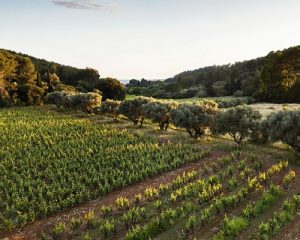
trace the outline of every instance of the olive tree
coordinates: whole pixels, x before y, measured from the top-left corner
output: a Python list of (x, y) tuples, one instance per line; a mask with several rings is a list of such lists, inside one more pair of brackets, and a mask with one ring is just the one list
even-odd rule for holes
[(171, 118), (170, 114), (171, 110), (176, 108), (178, 105), (178, 103), (173, 101), (161, 101), (155, 100), (157, 101), (151, 101), (146, 104), (144, 104), (142, 108), (145, 118), (147, 118), (154, 122), (154, 123), (158, 123), (161, 130), (167, 130), (170, 123)]
[(55, 104), (57, 108), (59, 108), (63, 105), (63, 101), (66, 96), (70, 94), (70, 92), (64, 91), (55, 91), (47, 94), (45, 99), (46, 101), (46, 103), (51, 104)]
[(101, 103), (102, 97), (99, 93), (91, 92), (87, 92), (89, 93), (78, 93), (71, 95), (70, 100), (71, 107), (75, 109), (81, 110), (87, 114), (88, 114), (92, 113), (94, 108), (98, 107)]
[(143, 109), (142, 106), (152, 100), (152, 98), (144, 97), (136, 97), (138, 98), (128, 100), (124, 100), (121, 104), (119, 108), (120, 113), (127, 117), (129, 119), (136, 125), (140, 122), (141, 127), (142, 126), (144, 119)]
[(300, 150), (300, 110), (296, 111), (281, 111), (277, 113), (270, 114), (261, 124), (261, 131), (273, 141), (277, 141), (280, 140), (285, 143), (289, 145), (294, 149), (299, 152)]
[(205, 130), (210, 130), (213, 125), (214, 117), (218, 111), (218, 107), (216, 103), (212, 101), (202, 101), (202, 102), (191, 104), (187, 103), (179, 105), (178, 109), (173, 109), (171, 112), (171, 120), (173, 124), (177, 127), (181, 128), (185, 128), (189, 134), (193, 138), (197, 138), (205, 134)]
[(229, 109), (223, 112), (219, 113), (216, 119), (214, 127), (214, 133), (221, 134), (229, 134), (234, 140), (240, 146), (244, 140), (251, 137), (256, 134), (259, 129), (260, 119), (261, 121), (262, 116), (259, 112), (254, 110), (250, 107), (246, 106), (237, 106)]
[(121, 101), (107, 99), (107, 100), (101, 103), (101, 106), (96, 109), (96, 113), (100, 114), (101, 115), (107, 115), (113, 118), (114, 122), (115, 120), (116, 122), (119, 115), (119, 107), (121, 103)]
[(100, 106), (102, 97), (100, 94), (94, 92), (82, 93), (77, 93), (64, 91), (58, 92), (60, 91), (56, 91), (46, 95), (46, 101), (51, 104), (55, 104), (59, 109), (62, 105), (65, 108), (70, 109), (81, 110), (86, 113), (91, 113), (96, 106)]

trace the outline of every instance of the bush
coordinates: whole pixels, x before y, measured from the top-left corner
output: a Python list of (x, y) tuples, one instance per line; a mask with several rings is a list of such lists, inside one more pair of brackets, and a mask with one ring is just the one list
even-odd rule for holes
[(110, 237), (114, 234), (116, 233), (116, 228), (114, 219), (112, 220), (104, 220), (104, 222), (100, 224), (100, 231), (102, 234), (104, 238), (104, 239), (108, 239)]
[(259, 125), (262, 115), (258, 112), (249, 107), (245, 106), (236, 106), (238, 107), (231, 108), (224, 112), (220, 113), (217, 117), (214, 128), (214, 132), (218, 134), (228, 134), (233, 138), (236, 143), (240, 145), (246, 138), (249, 138), (257, 133), (259, 129)]
[(92, 113), (93, 109), (100, 105), (101, 104), (102, 96), (98, 93), (93, 92), (89, 92), (87, 93), (78, 93), (71, 95), (70, 99), (71, 105), (74, 109), (82, 110), (84, 112), (88, 114), (88, 113)]
[(48, 94), (47, 94), (45, 99), (47, 104), (52, 104), (56, 105), (57, 108), (59, 108), (63, 105), (63, 101), (66, 96), (72, 93), (65, 91), (54, 91), (56, 92), (52, 92)]
[(121, 103), (120, 101), (107, 99), (107, 100), (101, 103), (101, 106), (95, 109), (95, 112), (101, 115), (107, 115), (113, 118), (114, 121), (117, 121), (118, 117), (120, 113), (119, 112), (119, 107)]
[(235, 98), (225, 98), (217, 99), (216, 101), (218, 104), (220, 109), (221, 108), (228, 108), (235, 107), (241, 105), (245, 105), (250, 104), (255, 102), (255, 99), (251, 97), (241, 97), (235, 96)]
[(43, 98), (45, 91), (43, 88), (33, 84), (27, 83), (28, 84), (20, 85), (19, 84), (18, 91), (18, 96), (21, 102), (22, 102), (28, 105), (41, 105), (43, 102)]
[(8, 107), (11, 106), (11, 100), (8, 92), (4, 89), (0, 87), (0, 108), (4, 107)]
[(247, 220), (241, 217), (235, 217), (231, 219), (229, 219), (226, 215), (224, 219), (224, 224), (222, 228), (222, 234), (223, 232), (224, 239), (234, 239), (234, 237), (236, 237), (240, 231), (246, 228), (248, 223)]
[(84, 93), (64, 92), (66, 91), (59, 92), (57, 91), (47, 94), (46, 98), (46, 102), (54, 104), (59, 108), (62, 106), (68, 109), (71, 108), (77, 110), (81, 110), (86, 113), (92, 113), (95, 108), (101, 105), (102, 96), (98, 93), (92, 92)]
[(270, 114), (261, 124), (261, 130), (264, 135), (269, 137), (271, 141), (276, 141), (280, 140), (285, 143), (290, 145), (294, 149), (300, 153), (300, 111), (281, 111), (281, 112)]
[(63, 223), (58, 223), (52, 230), (52, 235), (55, 240), (60, 239), (65, 231), (65, 224)]
[(243, 95), (243, 91), (239, 90), (235, 91), (235, 93), (234, 91), (233, 96), (238, 97), (242, 97)]
[(129, 119), (136, 125), (140, 122), (141, 126), (142, 126), (144, 118), (143, 110), (142, 106), (152, 100), (151, 98), (143, 97), (137, 97), (137, 98), (130, 100), (126, 100), (122, 102), (119, 108), (120, 113), (127, 117)]
[(170, 114), (171, 110), (176, 108), (178, 104), (177, 102), (165, 101), (151, 101), (146, 104), (144, 104), (142, 109), (143, 109), (144, 116), (149, 119), (156, 123), (158, 123), (161, 130), (167, 130), (168, 127), (170, 123), (171, 118)]
[(181, 104), (178, 108), (171, 111), (171, 115), (172, 123), (176, 126), (181, 128), (185, 128), (191, 137), (197, 138), (205, 134), (205, 131), (210, 129), (213, 125), (214, 120), (214, 116), (218, 111), (217, 104), (212, 101), (202, 101), (202, 102), (191, 104)]
[(74, 216), (71, 220), (71, 224), (73, 229), (78, 229), (82, 223), (82, 220), (79, 218), (74, 218)]

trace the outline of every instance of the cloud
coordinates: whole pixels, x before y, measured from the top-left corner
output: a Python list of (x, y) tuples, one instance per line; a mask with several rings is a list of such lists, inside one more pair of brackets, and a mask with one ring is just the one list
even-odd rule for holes
[(52, 0), (52, 3), (58, 6), (67, 8), (72, 9), (92, 10), (106, 10), (113, 11), (118, 10), (119, 6), (117, 3), (112, 3), (104, 2), (100, 3), (96, 0)]

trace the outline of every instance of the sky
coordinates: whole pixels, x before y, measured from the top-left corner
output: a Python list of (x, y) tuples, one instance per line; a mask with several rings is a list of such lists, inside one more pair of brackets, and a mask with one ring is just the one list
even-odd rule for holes
[(97, 69), (102, 77), (114, 77), (122, 80), (129, 79), (165, 79), (183, 71), (196, 69), (205, 66), (232, 63), (263, 56), (272, 51), (300, 45), (300, 0), (115, 0), (111, 1), (107, 0), (0, 0), (0, 48), (8, 49), (68, 65), (82, 68), (89, 67)]

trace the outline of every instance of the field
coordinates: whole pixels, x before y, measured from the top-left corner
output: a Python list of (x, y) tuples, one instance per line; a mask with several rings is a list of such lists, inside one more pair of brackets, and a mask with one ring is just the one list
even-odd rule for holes
[(256, 103), (248, 105), (252, 107), (256, 110), (260, 112), (263, 116), (264, 117), (268, 116), (271, 113), (280, 111), (285, 110), (300, 110), (300, 104), (291, 103), (287, 104), (283, 104), (265, 103)]
[[(204, 98), (194, 97), (190, 98), (172, 99), (165, 99), (167, 100), (178, 101), (180, 103), (191, 102), (195, 102), (200, 101), (204, 99), (208, 100), (223, 101), (229, 101), (238, 99), (243, 100), (247, 99), (245, 98), (247, 97), (239, 97), (229, 96), (226, 96), (222, 97), (208, 97)], [(133, 99), (137, 97), (136, 95), (126, 95), (126, 99)]]
[(300, 170), (298, 160), (293, 152), (264, 146), (246, 145), (239, 151), (231, 140), (208, 137), (199, 141), (190, 139), (185, 132), (172, 129), (167, 132), (160, 131), (153, 124), (146, 124), (143, 128), (132, 126), (128, 121), (123, 119), (114, 124), (110, 118), (63, 111), (54, 111), (52, 107), (31, 107), (0, 110), (0, 154), (1, 158), (0, 193), (0, 236), (19, 239), (104, 239), (283, 239), (295, 239), (300, 236), (298, 230), (289, 230), (291, 226), (299, 226), (300, 222), (299, 210), (300, 206), (299, 192)]

